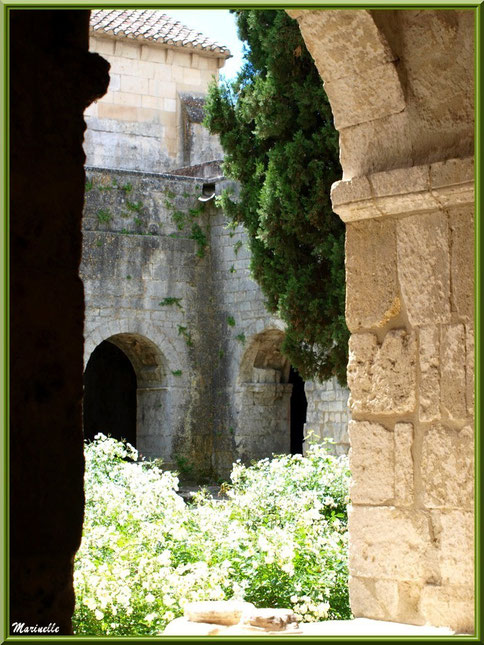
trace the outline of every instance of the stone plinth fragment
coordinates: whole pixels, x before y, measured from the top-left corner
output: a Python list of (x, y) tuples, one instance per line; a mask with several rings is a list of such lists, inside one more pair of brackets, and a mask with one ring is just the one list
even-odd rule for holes
[(227, 626), (239, 624), (243, 614), (253, 611), (255, 608), (254, 604), (241, 601), (201, 601), (186, 604), (184, 612), (185, 618), (192, 622), (203, 623), (210, 623)]
[(273, 631), (278, 631), (286, 629), (291, 626), (297, 627), (297, 618), (291, 610), (283, 609), (262, 608), (253, 610), (241, 618), (244, 625), (249, 625), (256, 627)]
[(251, 603), (240, 601), (230, 600), (228, 601), (205, 601), (190, 603), (185, 606), (185, 616), (174, 620), (164, 630), (163, 635), (184, 635), (193, 636), (204, 635), (208, 636), (219, 635), (231, 636), (248, 634), (253, 635), (286, 635), (302, 633), (293, 612), (289, 609), (257, 608)]

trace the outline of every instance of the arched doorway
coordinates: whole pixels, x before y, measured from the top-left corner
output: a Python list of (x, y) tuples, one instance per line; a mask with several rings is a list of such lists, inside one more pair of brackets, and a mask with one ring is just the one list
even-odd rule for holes
[(169, 390), (166, 384), (166, 374), (165, 361), (161, 352), (155, 343), (141, 334), (122, 332), (113, 335), (102, 341), (92, 352), (87, 362), (84, 377), (84, 387), (83, 422), (85, 439), (93, 439), (98, 432), (110, 435), (118, 439), (126, 439), (131, 445), (135, 446), (142, 457), (153, 458), (161, 458), (165, 461), (170, 461), (173, 436)]
[(84, 375), (83, 426), (85, 439), (92, 440), (97, 433), (101, 432), (106, 435), (110, 435), (118, 440), (125, 439), (132, 445), (136, 447), (136, 400), (137, 380), (135, 371), (127, 355), (114, 344), (107, 340), (96, 347), (89, 360)]
[(284, 332), (279, 329), (266, 329), (252, 337), (242, 358), (239, 378), (238, 399), (239, 403), (238, 426), (236, 432), (236, 442), (237, 456), (244, 461), (269, 457), (273, 454), (302, 454), (307, 405), (304, 389), (304, 381), (281, 352), (281, 346), (284, 339)]

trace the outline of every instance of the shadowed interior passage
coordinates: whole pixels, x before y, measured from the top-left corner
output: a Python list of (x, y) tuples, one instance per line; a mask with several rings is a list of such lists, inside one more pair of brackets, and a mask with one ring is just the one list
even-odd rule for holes
[(302, 454), (303, 449), (304, 425), (306, 421), (307, 405), (307, 401), (304, 389), (304, 381), (297, 371), (291, 365), (289, 377), (289, 381), (293, 386), (290, 402), (290, 436), (291, 446), (290, 448), (291, 454)]
[(109, 341), (103, 341), (93, 352), (87, 365), (84, 376), (84, 393), (83, 412), (84, 438), (92, 440), (98, 432), (108, 434), (117, 439), (125, 438), (131, 445), (136, 446), (136, 399), (137, 381), (135, 372), (131, 363), (123, 351)]

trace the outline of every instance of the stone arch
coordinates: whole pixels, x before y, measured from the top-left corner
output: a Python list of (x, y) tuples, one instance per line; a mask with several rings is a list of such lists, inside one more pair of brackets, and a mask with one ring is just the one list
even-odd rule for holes
[(155, 326), (139, 320), (119, 319), (98, 326), (89, 333), (85, 342), (85, 367), (95, 348), (107, 340), (121, 350), (133, 366), (137, 378), (136, 395), (136, 442), (138, 451), (146, 458), (161, 458), (168, 467), (173, 466), (173, 449), (178, 420), (181, 418), (186, 396), (186, 383), (187, 375), (183, 373), (175, 377), (172, 372), (180, 366), (180, 357), (162, 332)]
[(188, 375), (183, 373), (175, 378), (172, 372), (178, 370), (184, 359), (175, 348), (161, 327), (137, 318), (123, 318), (108, 321), (93, 328), (86, 336), (84, 344), (84, 367), (95, 347), (99, 345), (103, 340), (114, 338), (114, 342), (124, 351), (133, 363), (135, 370), (137, 364), (141, 379), (148, 381), (152, 378), (166, 386), (186, 386)]
[(100, 433), (111, 436), (118, 440), (125, 440), (135, 447), (137, 446), (137, 387), (138, 379), (132, 363), (124, 351), (107, 339), (95, 348), (86, 366), (84, 373), (83, 420), (83, 432), (85, 441), (91, 441)]
[(281, 353), (280, 348), (284, 338), (284, 332), (281, 328), (271, 327), (252, 335), (247, 343), (247, 347), (242, 356), (238, 377), (238, 383), (288, 383), (290, 365), (288, 359)]
[(463, 158), (473, 154), (474, 128), (474, 71), (473, 11), (446, 10), (442, 11), (396, 10), (288, 10), (289, 15), (298, 21), (302, 35), (320, 73), (333, 111), (335, 125), (340, 134), (340, 156), (345, 180), (385, 170), (419, 165), (456, 157)]
[(166, 362), (161, 352), (155, 343), (146, 337), (138, 334), (125, 332), (113, 335), (106, 339), (111, 343), (118, 347), (129, 359), (136, 373), (139, 386), (147, 386), (157, 384), (164, 385), (166, 378)]
[[(260, 324), (254, 324), (255, 333), (250, 336), (245, 350), (241, 358), (236, 389), (236, 403), (238, 410), (238, 423), (235, 435), (238, 457), (245, 461), (269, 457), (273, 454), (290, 453), (295, 445), (298, 453), (302, 451), (303, 433), (307, 403), (304, 393), (304, 384), (302, 394), (295, 370), (291, 366), (289, 360), (281, 353), (281, 346), (284, 339), (284, 325), (279, 321), (273, 325), (262, 329)], [(302, 406), (302, 398), (306, 402), (301, 423), (291, 406)], [(295, 438), (294, 433), (296, 426), (301, 435)], [(292, 396), (297, 393), (297, 398)]]
[[(346, 321), (351, 332), (348, 371), (351, 411), (355, 418), (350, 424), (350, 462), (352, 473), (350, 531), (350, 598), (353, 615), (420, 625), (428, 623), (466, 633), (474, 630), (473, 539), (474, 308), (474, 163), (474, 34), (475, 10), (291, 10), (323, 80), (339, 134), (343, 180), (334, 184), (331, 193), (333, 208), (346, 224)], [(408, 554), (421, 552), (418, 563)], [(459, 517), (458, 540), (454, 522)]]

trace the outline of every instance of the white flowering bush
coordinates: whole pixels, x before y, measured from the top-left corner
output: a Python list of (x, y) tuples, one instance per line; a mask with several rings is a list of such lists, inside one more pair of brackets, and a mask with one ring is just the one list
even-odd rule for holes
[(98, 434), (92, 443), (86, 444), (86, 509), (82, 544), (76, 558), (74, 581), (76, 594), (76, 608), (73, 620), (75, 634), (104, 635), (159, 635), (168, 622), (181, 615), (185, 603), (200, 600), (246, 599), (259, 607), (291, 607), (301, 622), (350, 617), (347, 584), (347, 536), (348, 470), (347, 457), (332, 457), (321, 444), (312, 444), (306, 457), (285, 455), (262, 460), (248, 467), (236, 462), (229, 483), (223, 488), (227, 499), (213, 499), (202, 490), (189, 505), (177, 494), (178, 478), (149, 462), (137, 462), (137, 451), (128, 444)]

